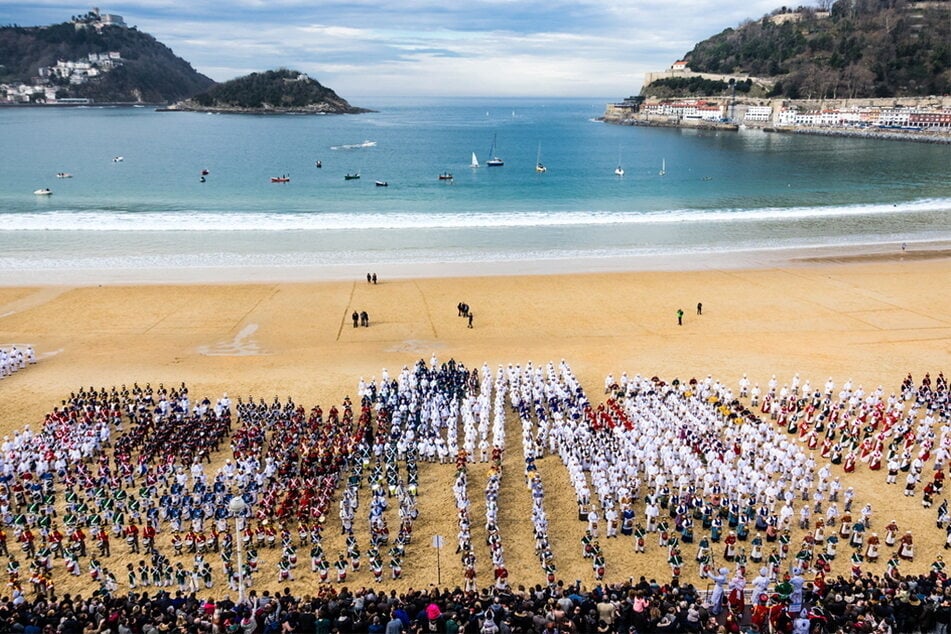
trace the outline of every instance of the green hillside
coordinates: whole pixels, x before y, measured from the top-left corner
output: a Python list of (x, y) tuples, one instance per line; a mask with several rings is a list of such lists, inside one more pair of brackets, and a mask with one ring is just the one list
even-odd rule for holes
[(0, 83), (30, 82), (41, 73), (39, 69), (55, 65), (59, 61), (77, 61), (87, 59), (90, 53), (120, 52), (122, 62), (113, 69), (78, 86), (62, 78), (52, 76), (49, 81), (57, 88), (60, 96), (92, 98), (96, 101), (164, 103), (179, 100), (206, 89), (215, 82), (195, 71), (188, 62), (174, 55), (172, 51), (153, 37), (134, 28), (115, 26), (92, 27), (93, 15), (77, 17), (76, 21), (41, 27), (8, 26), (0, 28)]
[(699, 43), (685, 57), (692, 71), (724, 74), (741, 73), (777, 80), (772, 95), (793, 98), (843, 98), (942, 95), (951, 91), (951, 0), (912, 2), (905, 0), (837, 0), (827, 13), (808, 8), (791, 11), (784, 7), (761, 19), (732, 28)]

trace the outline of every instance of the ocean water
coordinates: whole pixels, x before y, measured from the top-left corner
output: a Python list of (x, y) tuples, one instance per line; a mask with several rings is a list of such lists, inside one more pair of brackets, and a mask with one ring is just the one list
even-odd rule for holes
[[(415, 265), (466, 266), (557, 260), (570, 269), (574, 263), (653, 256), (685, 260), (749, 251), (949, 241), (951, 231), (951, 146), (770, 134), (759, 131), (717, 132), (621, 127), (597, 123), (606, 100), (428, 100), (394, 99), (359, 104), (379, 111), (359, 116), (250, 116), (155, 112), (150, 108), (0, 108), (0, 267), (6, 281), (21, 275), (54, 280), (67, 271), (88, 271), (91, 276), (169, 270), (200, 277), (203, 270), (264, 270), (279, 278), (281, 269), (307, 267), (319, 272), (350, 265), (356, 270)], [(505, 167), (485, 168), (493, 140)], [(53, 196), (34, 196), (34, 189), (51, 187)], [(549, 168), (544, 174), (534, 172), (537, 158)], [(450, 183), (436, 179), (445, 170), (455, 175)], [(287, 175), (290, 183), (270, 183), (270, 177)], [(484, 167), (469, 167), (473, 151)], [(618, 163), (626, 170), (623, 178), (613, 175)], [(362, 178), (346, 181), (343, 175), (355, 172)]]

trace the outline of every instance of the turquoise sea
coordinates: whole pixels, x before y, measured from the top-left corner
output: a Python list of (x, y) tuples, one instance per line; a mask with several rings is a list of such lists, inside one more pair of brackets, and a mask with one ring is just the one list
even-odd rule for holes
[[(556, 261), (563, 270), (627, 258), (672, 258), (684, 264), (712, 255), (826, 247), (856, 250), (867, 246), (951, 240), (951, 146), (770, 134), (759, 131), (713, 132), (611, 126), (596, 122), (608, 99), (573, 100), (461, 99), (391, 99), (357, 104), (379, 112), (354, 116), (247, 116), (157, 112), (150, 108), (0, 108), (0, 272), (53, 280), (66, 271), (87, 271), (91, 277), (169, 270), (199, 277), (204, 269), (269, 271), (276, 278), (283, 269), (333, 270), (437, 265), (478, 271), (480, 265)], [(505, 167), (485, 168), (493, 140)], [(549, 170), (539, 175), (534, 168), (538, 156)], [(271, 176), (290, 176), (287, 184), (270, 183)], [(445, 170), (455, 175), (450, 183), (436, 179)], [(49, 186), (52, 196), (35, 196), (33, 191)], [(469, 168), (473, 151), (484, 167)], [(345, 181), (344, 174), (360, 172), (360, 180)], [(613, 175), (620, 162), (626, 175)]]

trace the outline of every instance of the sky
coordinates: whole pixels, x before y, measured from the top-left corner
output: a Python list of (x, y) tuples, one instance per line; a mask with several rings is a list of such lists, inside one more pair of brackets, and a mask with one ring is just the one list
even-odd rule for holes
[[(98, 6), (102, 12), (122, 15), (127, 24), (152, 35), (207, 76), (220, 82), (253, 72), (283, 67), (304, 71), (345, 98), (381, 96), (586, 97), (621, 98), (639, 92), (645, 72), (663, 70), (682, 57), (697, 42), (748, 19), (757, 19), (782, 5), (778, 0), (750, 0), (729, 5), (711, 0), (629, 0), (617, 2), (596, 0), (285, 0), (131, 0)], [(56, 0), (0, 1), (0, 25), (34, 26), (63, 22), (92, 8)]]

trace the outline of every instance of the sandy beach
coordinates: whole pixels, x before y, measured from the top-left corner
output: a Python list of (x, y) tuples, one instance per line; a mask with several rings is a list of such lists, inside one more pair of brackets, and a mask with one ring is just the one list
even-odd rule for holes
[[(951, 261), (946, 250), (930, 256), (858, 255), (841, 262), (825, 256), (773, 268), (591, 273), (587, 274), (393, 278), (383, 269), (375, 286), (358, 275), (351, 281), (198, 285), (103, 285), (0, 287), (0, 347), (33, 345), (39, 363), (0, 381), (0, 432), (6, 435), (28, 424), (36, 431), (44, 414), (79, 387), (187, 382), (193, 398), (221, 396), (292, 399), (308, 408), (319, 403), (325, 410), (348, 395), (355, 399), (358, 382), (436, 355), (443, 361), (453, 358), (470, 366), (567, 360), (595, 403), (603, 399), (604, 375), (625, 373), (684, 380), (709, 375), (735, 388), (742, 373), (763, 387), (774, 373), (781, 386), (797, 374), (817, 387), (829, 379), (897, 393), (903, 376), (951, 371)], [(925, 572), (944, 544), (945, 532), (934, 527), (934, 509), (922, 510), (921, 497), (903, 497), (899, 487), (885, 487), (883, 473), (863, 469), (843, 479), (857, 490), (856, 508), (873, 503), (873, 529), (895, 518), (916, 535), (917, 556), (902, 572)], [(436, 581), (433, 534), (455, 541), (451, 466), (423, 465), (420, 483), (420, 515), (400, 586), (417, 586)], [(540, 462), (560, 577), (594, 583), (590, 564), (579, 555), (582, 531), (565, 470), (554, 456)], [(532, 551), (529, 494), (522, 483), (520, 449), (508, 451), (500, 516), (513, 583), (540, 583), (544, 578)], [(608, 581), (642, 575), (668, 580), (666, 553), (652, 538), (646, 555), (635, 555), (628, 540), (612, 540), (605, 545)], [(459, 559), (447, 548), (441, 558), (443, 585), (461, 583)], [(477, 464), (470, 479), (474, 518), (483, 508), (477, 499), (486, 467)], [(475, 533), (481, 584), (490, 582), (489, 556)], [(256, 588), (278, 588), (276, 569), (267, 565)], [(370, 328), (352, 328), (349, 315), (363, 309), (370, 315)], [(460, 300), (470, 304), (474, 315), (472, 330), (455, 310)], [(60, 588), (80, 587), (87, 577), (69, 580), (59, 567)], [(305, 562), (292, 587), (314, 582)], [(847, 553), (833, 563), (833, 574), (848, 574)], [(328, 529), (326, 552), (335, 553), (341, 538)], [(365, 569), (351, 577), (353, 584), (370, 584), (371, 574)], [(115, 555), (107, 565), (120, 573), (126, 560)], [(676, 309), (685, 310), (684, 325), (677, 326)], [(685, 546), (684, 559), (692, 564), (694, 549)], [(125, 546), (116, 543), (113, 551), (125, 557)], [(695, 580), (695, 563), (684, 574)], [(695, 315), (697, 302), (703, 303), (703, 315)], [(870, 569), (883, 569), (885, 557)]]

